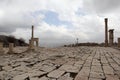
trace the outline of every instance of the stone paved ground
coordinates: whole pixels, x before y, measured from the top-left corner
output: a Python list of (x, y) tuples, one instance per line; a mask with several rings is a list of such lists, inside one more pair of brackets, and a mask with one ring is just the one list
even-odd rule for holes
[[(120, 80), (120, 51), (117, 50), (112, 48), (96, 47), (73, 47), (71, 48), (63, 47), (61, 48), (48, 49), (46, 48), (39, 48), (33, 52), (28, 52), (16, 54), (9, 54), (11, 55), (5, 54), (0, 53), (0, 80)], [(21, 49), (22, 51), (22, 48), (20, 48), (15, 50), (21, 51), (18, 49)]]

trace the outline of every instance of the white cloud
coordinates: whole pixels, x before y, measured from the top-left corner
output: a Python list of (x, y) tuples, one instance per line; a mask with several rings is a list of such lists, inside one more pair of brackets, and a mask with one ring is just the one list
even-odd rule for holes
[[(35, 36), (40, 38), (40, 45), (49, 46), (58, 45), (68, 43), (66, 44), (75, 42), (76, 38), (79, 38), (79, 42), (90, 42), (88, 41), (95, 42), (103, 42), (104, 40), (104, 17), (108, 17), (109, 19), (109, 28), (114, 28), (115, 30), (115, 39), (120, 36), (118, 33), (120, 32), (119, 27), (120, 20), (119, 11), (120, 10), (119, 5), (119, 0), (115, 0), (114, 5), (109, 5), (113, 3), (113, 1), (111, 0), (105, 0), (104, 2), (99, 0), (91, 0), (93, 1), (87, 0), (42, 0), (2, 0), (0, 4), (0, 32), (1, 34), (4, 33), (16, 35), (18, 37), (22, 37), (26, 39), (27, 40), (27, 42), (31, 35), (30, 36), (31, 30), (31, 25), (34, 24), (35, 24)], [(53, 11), (57, 13), (60, 20), (63, 21), (67, 21), (72, 24), (71, 26), (67, 25), (57, 25), (59, 26), (54, 25), (50, 25), (44, 21), (42, 20), (45, 16), (44, 14), (40, 13), (35, 17), (36, 14), (32, 15), (37, 11), (45, 11)], [(78, 14), (75, 13), (78, 12)], [(24, 34), (24, 35), (21, 34), (25, 33)]]

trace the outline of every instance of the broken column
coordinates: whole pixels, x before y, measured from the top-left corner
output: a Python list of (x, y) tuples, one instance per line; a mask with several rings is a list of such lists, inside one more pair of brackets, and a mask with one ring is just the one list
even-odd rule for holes
[(32, 38), (30, 41), (29, 39), (29, 48), (30, 50), (34, 50), (34, 42)]
[(110, 29), (109, 32), (109, 46), (113, 46), (114, 42), (113, 44), (114, 40), (114, 29)]
[(14, 45), (14, 43), (9, 43), (9, 49), (8, 53), (14, 53), (13, 49)]
[(4, 52), (3, 47), (3, 43), (1, 41), (0, 43), (0, 52)]
[(118, 38), (118, 46), (120, 49), (120, 38)]
[(108, 47), (108, 18), (105, 18), (105, 47)]

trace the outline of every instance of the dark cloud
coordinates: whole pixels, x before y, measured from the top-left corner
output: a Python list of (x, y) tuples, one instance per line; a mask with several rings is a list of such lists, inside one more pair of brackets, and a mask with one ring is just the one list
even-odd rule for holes
[[(5, 19), (0, 20), (1, 21), (0, 24), (0, 32), (10, 33), (14, 32), (17, 28), (30, 28), (32, 24), (32, 20), (30, 19), (31, 20), (27, 20), (30, 18), (21, 17), (19, 20), (19, 16), (21, 15), (16, 16), (12, 15), (10, 16), (9, 14), (5, 16), (8, 16), (3, 18)], [(12, 17), (13, 17), (13, 18), (12, 19)]]
[(85, 0), (84, 2), (84, 6), (88, 8), (92, 8), (94, 10), (99, 13), (107, 13), (115, 10), (120, 8), (120, 0), (95, 0), (89, 1), (91, 0)]

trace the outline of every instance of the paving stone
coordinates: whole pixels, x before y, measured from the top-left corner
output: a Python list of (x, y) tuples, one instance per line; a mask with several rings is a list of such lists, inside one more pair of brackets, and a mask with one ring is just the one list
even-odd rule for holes
[(67, 62), (63, 59), (55, 59), (57, 60), (50, 62), (53, 63), (57, 65), (62, 65), (66, 63)]
[(74, 78), (70, 77), (70, 73), (68, 73), (64, 75), (57, 79), (60, 80), (74, 80), (72, 79)]
[(92, 62), (92, 65), (95, 66), (101, 66), (101, 63), (99, 62)]
[(48, 72), (38, 71), (33, 70), (28, 72), (29, 73), (29, 77), (40, 77), (42, 75), (46, 74)]
[(80, 70), (81, 69), (83, 65), (77, 64), (72, 65), (76, 67)]
[(114, 75), (106, 75), (106, 80), (119, 80), (118, 76)]
[(114, 63), (110, 63), (110, 64), (114, 69), (114, 70), (118, 71), (116, 70), (120, 70), (120, 66), (118, 64)]
[(80, 65), (84, 64), (85, 61), (79, 60), (81, 61), (77, 61), (74, 63)]
[(90, 78), (96, 78), (101, 79), (105, 79), (104, 73), (94, 72), (90, 72)]
[(30, 71), (30, 68), (29, 68), (25, 66), (20, 66), (15, 68), (14, 67), (13, 71), (17, 71), (26, 72)]
[(6, 71), (11, 70), (13, 68), (10, 66), (4, 66), (2, 69)]
[(73, 80), (88, 80), (88, 77), (78, 76)]
[(114, 73), (113, 69), (109, 66), (103, 66), (104, 71), (105, 75), (108, 74), (114, 74)]
[(119, 71), (115, 71), (115, 73), (120, 79), (120, 69)]
[(84, 65), (84, 67), (90, 67), (91, 65), (91, 63), (90, 62), (86, 62)]
[(90, 67), (83, 67), (83, 69), (79, 72), (75, 78), (75, 80), (88, 80), (89, 75), (90, 71)]
[(48, 80), (50, 79), (45, 76), (42, 77), (38, 79), (41, 80)]
[(51, 78), (58, 78), (64, 74), (66, 72), (58, 69), (56, 70), (55, 70), (49, 73), (47, 76)]
[(13, 80), (29, 80), (30, 79), (28, 74), (26, 73), (27, 74), (18, 75), (13, 78)]
[(74, 65), (75, 63), (75, 61), (68, 58), (68, 63), (67, 61), (66, 65)]
[(108, 58), (108, 62), (110, 63), (114, 63), (113, 59), (112, 58)]
[(39, 80), (39, 78), (30, 78), (30, 80)]
[(105, 66), (109, 66), (108, 62), (107, 64), (102, 63), (104, 64), (101, 65)]
[(120, 59), (116, 58), (112, 58), (117, 62), (120, 66)]
[[(45, 72), (49, 72), (57, 68), (54, 66), (44, 65), (39, 69), (45, 71)], [(49, 63), (48, 62), (48, 64), (49, 64)]]
[(91, 66), (91, 71), (94, 72), (103, 72), (102, 67), (100, 66)]
[(64, 65), (59, 68), (60, 70), (64, 70), (65, 72), (69, 72), (78, 73), (80, 68), (72, 65), (65, 65), (67, 64)]
[(105, 57), (103, 57), (102, 56), (101, 61), (103, 64), (108, 64), (108, 62)]
[(89, 80), (102, 80), (104, 79), (93, 78), (89, 78)]

